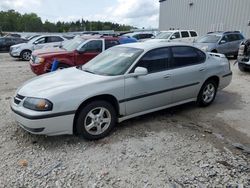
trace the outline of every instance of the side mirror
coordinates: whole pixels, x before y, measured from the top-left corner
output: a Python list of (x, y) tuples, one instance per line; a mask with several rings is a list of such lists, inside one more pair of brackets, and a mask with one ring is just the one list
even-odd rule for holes
[(225, 44), (227, 42), (225, 40), (221, 40), (220, 43), (221, 44)]
[(171, 39), (176, 39), (176, 36), (171, 36), (170, 40)]
[(81, 49), (76, 51), (80, 54), (82, 54), (86, 52), (86, 50), (85, 49)]
[(135, 77), (147, 75), (148, 74), (148, 70), (146, 68), (142, 67), (137, 67), (134, 72), (134, 75)]

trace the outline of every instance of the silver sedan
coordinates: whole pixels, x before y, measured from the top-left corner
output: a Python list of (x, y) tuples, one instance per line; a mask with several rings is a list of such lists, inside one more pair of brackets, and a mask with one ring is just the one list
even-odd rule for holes
[(194, 101), (200, 106), (208, 106), (214, 101), (218, 89), (222, 89), (229, 85), (232, 78), (232, 74), (229, 63), (225, 56), (220, 54), (206, 53), (196, 48), (186, 44), (176, 43), (168, 43), (160, 42), (158, 43), (139, 43), (122, 45), (114, 47), (104, 52), (83, 66), (75, 67), (47, 74), (29, 81), (19, 88), (16, 93), (11, 104), (11, 108), (14, 113), (15, 118), (21, 127), (30, 132), (36, 134), (54, 135), (69, 134), (75, 134), (80, 135), (89, 140), (99, 139), (108, 135), (117, 123), (134, 117), (182, 104)]

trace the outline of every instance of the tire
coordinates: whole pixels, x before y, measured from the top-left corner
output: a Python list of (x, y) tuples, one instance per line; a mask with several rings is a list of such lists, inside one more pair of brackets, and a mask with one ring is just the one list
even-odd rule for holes
[(22, 51), (20, 55), (21, 59), (25, 61), (29, 61), (31, 56), (31, 51), (27, 50), (23, 50), (25, 51)]
[(208, 106), (212, 104), (216, 96), (217, 92), (218, 85), (216, 81), (212, 79), (208, 80), (202, 85), (204, 86), (202, 86), (197, 99), (197, 104), (202, 107), (204, 107)]
[(238, 67), (241, 72), (246, 72), (247, 71), (246, 68), (238, 64)]
[(113, 106), (109, 103), (105, 101), (101, 100), (99, 101), (93, 101), (86, 105), (81, 109), (76, 121), (76, 127), (77, 135), (79, 135), (88, 140), (95, 140), (103, 138), (107, 136), (113, 129), (117, 121), (117, 114)]

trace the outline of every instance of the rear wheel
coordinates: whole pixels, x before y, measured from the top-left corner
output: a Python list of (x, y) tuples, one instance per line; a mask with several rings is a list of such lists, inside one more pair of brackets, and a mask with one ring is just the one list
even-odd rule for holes
[(212, 79), (207, 81), (203, 84), (203, 85), (199, 93), (197, 100), (198, 105), (203, 107), (208, 106), (213, 102), (216, 96), (217, 90), (218, 85), (217, 82)]
[(23, 50), (25, 51), (22, 51), (20, 55), (21, 59), (25, 61), (29, 61), (31, 57), (31, 51), (27, 50)]
[(116, 123), (117, 118), (115, 110), (113, 106), (109, 103), (105, 101), (93, 101), (88, 104), (82, 108), (79, 114), (76, 122), (76, 126), (77, 134), (82, 136), (86, 139), (91, 140), (95, 140), (100, 139), (105, 137), (111, 132), (114, 127)]

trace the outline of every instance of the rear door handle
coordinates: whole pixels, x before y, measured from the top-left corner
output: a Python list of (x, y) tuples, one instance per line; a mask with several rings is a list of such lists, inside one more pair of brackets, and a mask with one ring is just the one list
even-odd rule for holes
[(205, 68), (202, 68), (198, 71), (202, 72), (205, 71)]

